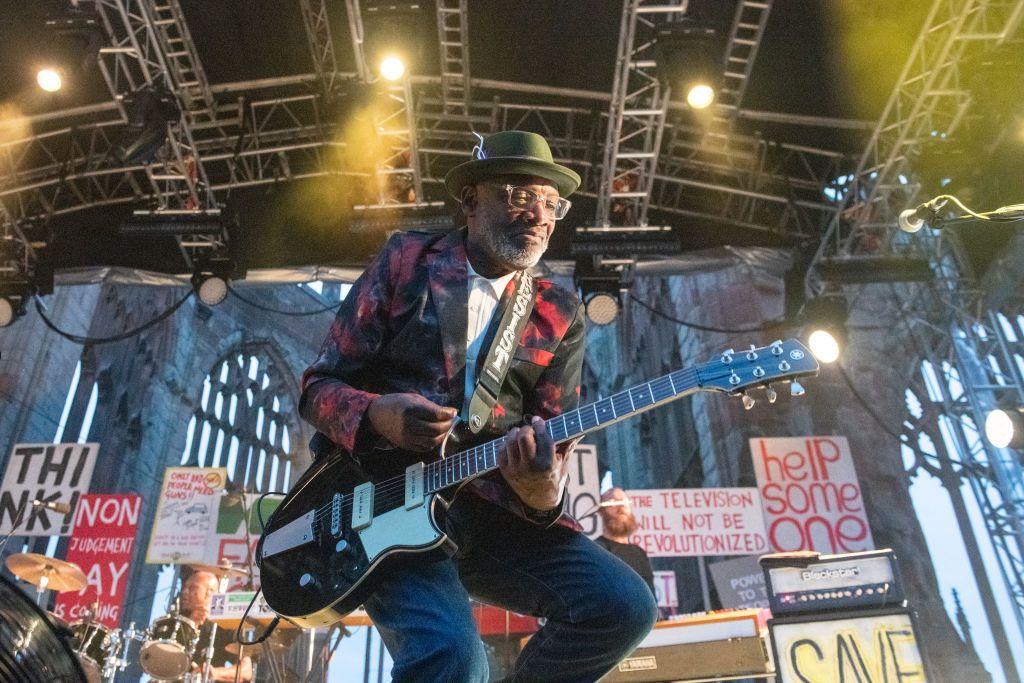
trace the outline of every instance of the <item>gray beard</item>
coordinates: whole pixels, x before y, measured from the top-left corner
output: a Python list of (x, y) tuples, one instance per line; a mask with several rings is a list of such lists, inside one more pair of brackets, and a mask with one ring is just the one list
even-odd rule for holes
[(541, 246), (520, 248), (512, 242), (511, 236), (503, 232), (496, 234), (489, 230), (485, 232), (489, 249), (516, 270), (524, 270), (534, 267), (539, 261), (547, 247), (547, 238)]

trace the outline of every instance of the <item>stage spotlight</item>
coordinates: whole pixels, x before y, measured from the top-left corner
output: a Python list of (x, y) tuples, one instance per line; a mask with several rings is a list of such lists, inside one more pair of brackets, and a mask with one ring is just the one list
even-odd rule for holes
[(180, 119), (181, 111), (174, 95), (163, 86), (145, 86), (124, 97), (124, 106), (128, 117), (126, 130), (120, 144), (113, 151), (114, 156), (123, 163), (130, 164), (145, 163), (152, 160), (156, 153), (166, 143), (169, 123)]
[(17, 319), (25, 314), (25, 301), (28, 295), (28, 284), (20, 284), (4, 285), (0, 284), (0, 289), (5, 290), (0, 292), (0, 328), (4, 328), (9, 326), (14, 323)]
[(990, 411), (986, 417), (984, 426), (986, 437), (990, 444), (998, 448), (1010, 448), (1019, 449), (1024, 448), (1024, 408), (1019, 407), (1015, 408), (999, 408)]
[(705, 109), (713, 103), (715, 98), (715, 91), (713, 87), (705, 83), (695, 83), (689, 87), (686, 97), (687, 102), (690, 107), (697, 110)]
[(193, 288), (200, 301), (207, 306), (215, 306), (223, 302), (228, 293), (228, 284), (226, 279), (219, 275), (208, 272), (197, 272), (192, 279)]
[(802, 317), (806, 323), (807, 341), (809, 349), (818, 361), (824, 363), (832, 363), (838, 359), (845, 341), (845, 328), (847, 316), (847, 303), (841, 295), (823, 295), (809, 301), (805, 304)]
[(585, 306), (585, 311), (588, 318), (591, 322), (597, 325), (602, 326), (610, 324), (617, 318), (620, 308), (618, 297), (612, 293), (606, 292), (597, 292), (592, 294), (587, 298)]
[(39, 87), (46, 92), (52, 93), (60, 90), (62, 86), (63, 81), (61, 73), (57, 69), (49, 68), (44, 68), (37, 71), (36, 80)]
[(15, 315), (15, 309), (13, 303), (5, 297), (0, 297), (0, 327), (7, 327), (14, 321)]
[(379, 71), (382, 78), (389, 81), (398, 81), (403, 77), (406, 71), (406, 67), (402, 59), (395, 55), (387, 55), (381, 61), (379, 67)]

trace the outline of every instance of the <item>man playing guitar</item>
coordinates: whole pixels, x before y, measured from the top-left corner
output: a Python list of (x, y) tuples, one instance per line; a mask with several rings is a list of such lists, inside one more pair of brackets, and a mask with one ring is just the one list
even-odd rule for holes
[[(459, 548), (454, 558), (393, 570), (364, 604), (394, 659), (392, 674), (395, 681), (487, 681), (487, 660), (471, 614), (469, 596), (504, 608), (545, 618), (546, 623), (524, 649), (508, 679), (518, 681), (595, 681), (629, 653), (651, 628), (657, 614), (652, 593), (636, 573), (583, 535), (566, 511), (565, 472), (569, 448), (555, 448), (544, 421), (577, 406), (584, 339), (584, 315), (578, 298), (550, 282), (536, 280), (533, 309), (517, 343), (505, 338), (508, 370), (482, 432), (497, 436), (507, 432), (498, 470), (477, 478), (460, 488), (445, 513), (445, 530)], [(460, 411), (465, 416), (504, 307), (513, 301), (521, 275), (539, 261), (581, 178), (574, 171), (554, 163), (546, 140), (532, 133), (507, 131), (482, 139), (471, 160), (450, 171), (445, 188), (462, 203), (467, 226), (447, 233), (404, 233), (393, 236), (358, 280), (344, 302), (316, 361), (303, 376), (300, 412), (318, 431), (313, 451), (335, 448), (361, 461), (388, 458), (388, 451), (371, 447), (382, 441), (406, 451), (426, 452), (441, 444)]]

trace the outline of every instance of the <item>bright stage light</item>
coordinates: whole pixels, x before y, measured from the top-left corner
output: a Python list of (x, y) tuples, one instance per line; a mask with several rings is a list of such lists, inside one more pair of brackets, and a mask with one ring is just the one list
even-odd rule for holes
[(620, 309), (618, 300), (613, 294), (605, 292), (600, 292), (590, 295), (587, 299), (585, 309), (588, 319), (596, 325), (603, 326), (612, 323), (618, 315)]
[(50, 68), (43, 68), (38, 71), (36, 79), (38, 84), (41, 89), (47, 92), (56, 92), (62, 88), (62, 79), (61, 74), (57, 70)]
[(0, 297), (0, 328), (9, 326), (14, 321), (15, 315), (15, 309), (11, 302), (5, 297)]
[(380, 75), (386, 80), (391, 81), (396, 81), (402, 78), (405, 73), (406, 69), (404, 62), (398, 57), (394, 55), (389, 55), (382, 60), (379, 66)]
[(228, 292), (228, 288), (227, 281), (220, 277), (215, 275), (201, 275), (198, 280), (198, 284), (195, 288), (196, 293), (202, 303), (208, 306), (215, 306), (223, 302), (227, 296)]
[(808, 345), (810, 350), (817, 360), (823, 363), (830, 363), (835, 362), (838, 358), (840, 353), (840, 349), (838, 341), (828, 330), (816, 329), (808, 336)]
[(688, 91), (686, 97), (688, 105), (692, 108), (698, 110), (707, 108), (712, 104), (715, 98), (715, 91), (711, 86), (704, 83), (698, 83), (691, 86)]
[(1008, 447), (1017, 449), (1024, 448), (1024, 412), (1020, 409), (995, 409), (990, 411), (986, 417), (984, 427), (986, 437), (990, 444), (998, 448), (1004, 448)]

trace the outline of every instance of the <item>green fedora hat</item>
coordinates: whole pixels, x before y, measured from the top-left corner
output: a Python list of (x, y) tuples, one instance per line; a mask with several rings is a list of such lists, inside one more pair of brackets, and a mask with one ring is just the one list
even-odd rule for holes
[(485, 138), (478, 135), (480, 142), (472, 151), (473, 159), (450, 169), (445, 178), (445, 188), (455, 199), (461, 199), (461, 192), (464, 187), (485, 178), (503, 175), (523, 175), (536, 176), (551, 181), (557, 188), (561, 197), (568, 197), (580, 186), (581, 178), (575, 171), (554, 162), (548, 143), (542, 136), (531, 132), (512, 130), (495, 133)]

